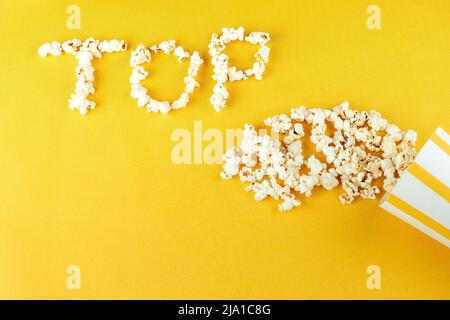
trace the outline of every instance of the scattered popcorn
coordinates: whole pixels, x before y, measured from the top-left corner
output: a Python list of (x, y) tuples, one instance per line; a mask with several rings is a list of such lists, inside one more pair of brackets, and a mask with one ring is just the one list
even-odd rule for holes
[[(203, 62), (198, 52), (194, 51), (192, 55), (181, 46), (177, 46), (174, 40), (168, 40), (152, 46), (149, 50), (143, 45), (139, 45), (131, 54), (130, 65), (134, 68), (130, 78), (131, 90), (130, 94), (132, 98), (136, 99), (139, 107), (146, 107), (148, 112), (159, 112), (166, 115), (172, 110), (181, 109), (185, 108), (189, 102), (189, 95), (193, 93), (195, 88), (199, 87), (199, 83), (194, 79), (198, 74), (199, 69)], [(173, 53), (180, 62), (190, 57), (190, 62), (188, 70), (188, 75), (184, 78), (185, 88), (179, 98), (171, 103), (167, 101), (158, 101), (151, 98), (146, 88), (142, 86), (142, 81), (147, 78), (148, 73), (141, 65), (151, 62), (151, 52), (156, 53), (162, 52), (166, 54)]]
[(68, 40), (62, 43), (55, 41), (43, 44), (38, 50), (38, 54), (42, 57), (46, 57), (47, 55), (60, 56), (63, 52), (69, 54), (74, 55), (78, 61), (78, 65), (76, 69), (76, 74), (77, 80), (75, 88), (75, 92), (71, 94), (69, 101), (69, 108), (78, 110), (82, 115), (86, 115), (89, 109), (94, 109), (96, 105), (93, 101), (89, 101), (87, 98), (90, 94), (94, 94), (95, 90), (93, 85), (94, 81), (94, 69), (91, 62), (95, 58), (101, 58), (103, 53), (109, 53), (125, 51), (128, 47), (123, 40), (109, 40), (101, 41), (89, 38), (83, 42), (78, 39)]
[[(208, 46), (214, 68), (212, 77), (217, 83), (211, 96), (210, 101), (216, 111), (219, 111), (227, 105), (228, 93), (223, 84), (227, 82), (246, 80), (253, 75), (256, 80), (262, 80), (262, 76), (265, 70), (265, 66), (269, 61), (269, 55), (270, 49), (266, 45), (270, 40), (269, 34), (261, 32), (252, 32), (245, 36), (243, 26), (237, 29), (231, 28), (223, 28), (220, 36), (214, 33)], [(255, 56), (256, 60), (252, 68), (244, 70), (238, 70), (234, 67), (229, 67), (228, 63), (229, 58), (224, 52), (226, 45), (234, 41), (244, 41), (261, 46)]]
[[(248, 183), (246, 190), (254, 192), (254, 199), (258, 201), (270, 197), (284, 201), (278, 206), (280, 211), (288, 211), (300, 205), (301, 201), (297, 198), (299, 194), (310, 197), (314, 188), (320, 186), (329, 191), (341, 185), (344, 192), (338, 198), (344, 204), (351, 204), (356, 198), (375, 199), (380, 189), (375, 183), (378, 178), (382, 179), (382, 188), (389, 192), (395, 185), (397, 180), (413, 161), (416, 155), (415, 146), (418, 134), (411, 130), (404, 132), (394, 125), (387, 122), (378, 112), (351, 110), (347, 101), (331, 110), (315, 108), (308, 109), (302, 106), (291, 110), (290, 115), (282, 114), (265, 119), (264, 123), (271, 128), (272, 133), (280, 134), (279, 139), (274, 139), (266, 134), (258, 135), (253, 125), (245, 125), (241, 144), (228, 150), (224, 156), (223, 170), (220, 175), (224, 179), (230, 179), (235, 176), (239, 176), (241, 181)], [(304, 125), (311, 127), (309, 141), (313, 142), (317, 154), (304, 158), (302, 140), (305, 136)], [(268, 36), (261, 34), (253, 34), (251, 40), (256, 43), (268, 41)], [(228, 38), (234, 39), (236, 36), (234, 28)], [(220, 87), (214, 92), (223, 93)], [(330, 129), (335, 130), (329, 134)]]

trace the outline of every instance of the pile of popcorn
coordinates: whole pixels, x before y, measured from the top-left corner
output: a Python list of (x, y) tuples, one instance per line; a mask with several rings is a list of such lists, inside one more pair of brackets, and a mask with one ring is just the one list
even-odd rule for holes
[[(262, 75), (265, 70), (265, 66), (269, 61), (269, 54), (270, 50), (266, 45), (270, 40), (269, 34), (262, 32), (252, 32), (246, 35), (243, 26), (237, 29), (231, 28), (223, 28), (221, 37), (214, 33), (208, 46), (214, 68), (212, 78), (218, 83), (214, 86), (212, 95), (210, 101), (216, 111), (219, 111), (225, 107), (229, 94), (223, 84), (229, 81), (231, 82), (235, 81), (246, 80), (253, 75), (256, 80), (262, 80)], [(237, 70), (236, 67), (228, 67), (229, 57), (224, 52), (226, 45), (234, 41), (244, 41), (261, 46), (255, 55), (256, 60), (251, 68), (244, 70)]]
[[(254, 191), (254, 200), (262, 200), (268, 197), (283, 201), (278, 207), (280, 211), (286, 211), (300, 205), (301, 201), (297, 197), (298, 193), (310, 198), (313, 188), (321, 186), (327, 190), (331, 190), (341, 184), (343, 191), (339, 198), (343, 204), (351, 204), (357, 196), (366, 199), (375, 199), (380, 192), (379, 187), (374, 184), (378, 178), (382, 179), (383, 189), (390, 192), (397, 180), (413, 161), (416, 155), (415, 147), (417, 135), (412, 129), (404, 132), (395, 125), (391, 124), (376, 111), (360, 111), (349, 109), (349, 103), (345, 102), (331, 110), (326, 109), (298, 107), (291, 110), (290, 116), (282, 114), (265, 119), (265, 124), (271, 128), (272, 137), (266, 134), (259, 135), (252, 125), (245, 125), (242, 141), (238, 147), (229, 148), (223, 158), (224, 162), (221, 177), (226, 180), (238, 175), (241, 181), (249, 183), (245, 190)], [(314, 144), (317, 155), (303, 156), (303, 140), (307, 129), (310, 129), (310, 141)], [(279, 139), (273, 139), (274, 133)], [(306, 172), (301, 175), (300, 170)]]
[(78, 39), (69, 40), (62, 43), (55, 41), (43, 44), (38, 50), (38, 54), (42, 57), (46, 57), (48, 55), (59, 56), (64, 52), (75, 56), (78, 61), (78, 65), (76, 71), (77, 80), (76, 85), (75, 92), (71, 94), (69, 101), (69, 108), (78, 110), (82, 115), (86, 115), (89, 109), (94, 109), (96, 105), (94, 101), (90, 101), (86, 98), (91, 94), (94, 94), (95, 90), (93, 85), (94, 79), (94, 69), (91, 62), (95, 58), (102, 58), (102, 53), (109, 53), (125, 51), (128, 47), (123, 40), (106, 40), (102, 41), (89, 38), (83, 42)]
[[(193, 51), (192, 55), (181, 46), (177, 46), (174, 40), (162, 41), (162, 42), (147, 49), (144, 45), (140, 45), (131, 53), (130, 64), (134, 69), (130, 78), (131, 90), (131, 96), (136, 99), (139, 107), (146, 106), (148, 112), (159, 112), (165, 115), (171, 110), (182, 109), (186, 107), (189, 102), (189, 95), (193, 93), (195, 88), (199, 87), (199, 83), (194, 79), (198, 74), (199, 69), (203, 61), (197, 51)], [(148, 71), (145, 70), (142, 65), (151, 61), (151, 52), (156, 53), (162, 52), (166, 54), (173, 53), (180, 62), (190, 57), (190, 64), (188, 70), (188, 75), (184, 78), (185, 88), (179, 98), (171, 103), (168, 101), (160, 101), (153, 99), (149, 96), (148, 91), (141, 83), (148, 75)]]

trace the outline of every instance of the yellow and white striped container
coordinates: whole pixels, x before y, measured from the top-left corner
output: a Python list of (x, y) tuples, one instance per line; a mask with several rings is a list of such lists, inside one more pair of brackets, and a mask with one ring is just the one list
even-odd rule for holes
[(386, 193), (380, 202), (380, 206), (392, 214), (405, 221), (450, 248), (450, 144), (450, 137), (442, 128), (438, 128), (419, 152), (414, 162), (402, 176), (398, 181), (396, 185), (390, 193)]

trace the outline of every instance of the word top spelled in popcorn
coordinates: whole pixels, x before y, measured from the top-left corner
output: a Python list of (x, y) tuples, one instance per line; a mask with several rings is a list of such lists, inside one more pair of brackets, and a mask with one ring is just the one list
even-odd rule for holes
[[(241, 181), (249, 183), (245, 190), (254, 191), (254, 200), (262, 200), (268, 197), (282, 200), (278, 210), (285, 211), (300, 205), (301, 201), (296, 197), (300, 194), (310, 198), (313, 188), (321, 186), (329, 191), (341, 184), (344, 192), (338, 197), (343, 204), (351, 204), (357, 196), (366, 199), (375, 199), (380, 190), (374, 183), (378, 179), (382, 180), (384, 191), (390, 191), (401, 174), (412, 164), (416, 154), (415, 148), (417, 133), (411, 130), (404, 132), (395, 125), (391, 124), (376, 111), (359, 111), (350, 109), (346, 101), (330, 110), (315, 108), (308, 109), (301, 107), (292, 109), (290, 115), (282, 114), (265, 119), (265, 123), (275, 133), (279, 135), (280, 139), (273, 139), (268, 135), (258, 135), (253, 125), (246, 125), (240, 146), (228, 149), (223, 158), (224, 162), (221, 177), (226, 180), (238, 175)], [(306, 130), (310, 130), (309, 140), (314, 144), (317, 155), (303, 156), (303, 141)], [(300, 170), (307, 172), (301, 175)], [(330, 128), (333, 133), (328, 135)]]
[[(182, 47), (176, 44), (174, 40), (167, 40), (148, 48), (141, 44), (131, 53), (130, 64), (133, 68), (130, 80), (131, 89), (130, 96), (136, 100), (139, 107), (146, 107), (148, 112), (158, 112), (166, 115), (172, 110), (185, 108), (189, 102), (195, 88), (200, 87), (196, 79), (199, 69), (203, 62), (199, 52), (195, 51), (191, 54)], [(245, 80), (252, 76), (258, 80), (262, 80), (262, 75), (269, 60), (269, 49), (266, 45), (270, 40), (269, 34), (262, 32), (251, 32), (245, 36), (243, 27), (236, 28), (223, 28), (221, 37), (213, 33), (209, 46), (209, 50), (214, 68), (213, 79), (218, 82), (214, 87), (210, 101), (217, 112), (225, 107), (229, 94), (223, 84), (228, 81)], [(69, 40), (62, 43), (56, 41), (45, 43), (38, 49), (38, 53), (41, 57), (52, 56), (59, 56), (64, 52), (75, 56), (79, 62), (76, 71), (77, 81), (75, 91), (69, 101), (69, 108), (78, 110), (82, 115), (86, 115), (89, 109), (94, 109), (96, 105), (93, 101), (89, 101), (86, 97), (95, 93), (94, 84), (94, 69), (91, 62), (95, 58), (102, 58), (102, 53), (109, 53), (126, 51), (128, 45), (122, 40), (109, 40), (101, 41), (90, 38), (83, 42), (77, 39)], [(184, 79), (185, 88), (177, 100), (172, 102), (166, 101), (159, 101), (150, 97), (147, 89), (142, 85), (142, 81), (146, 79), (148, 74), (143, 65), (151, 62), (151, 54), (162, 53), (168, 54), (173, 53), (180, 62), (188, 58), (190, 61), (187, 75)], [(252, 68), (242, 71), (228, 65), (229, 58), (224, 52), (226, 45), (234, 41), (244, 41), (261, 46), (255, 56), (255, 61)]]

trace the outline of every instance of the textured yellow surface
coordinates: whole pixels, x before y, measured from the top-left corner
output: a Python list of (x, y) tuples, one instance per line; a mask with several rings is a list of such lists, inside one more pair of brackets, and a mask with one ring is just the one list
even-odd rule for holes
[[(239, 181), (220, 181), (218, 165), (175, 165), (170, 161), (171, 133), (178, 128), (193, 129), (194, 120), (203, 120), (203, 128), (240, 128), (247, 122), (260, 126), (266, 116), (288, 111), (297, 105), (329, 107), (346, 100), (361, 109), (374, 108), (402, 128), (418, 130), (420, 146), (439, 125), (449, 129), (450, 40), (449, 1), (376, 1), (381, 10), (381, 30), (369, 30), (366, 26), (368, 1), (176, 1), (76, 1), (81, 9), (81, 30), (69, 30), (66, 25), (68, 1), (18, 1), (2, 0), (0, 6), (0, 252), (0, 298), (409, 298), (450, 298), (450, 250), (379, 208), (376, 201), (358, 201), (352, 206), (342, 206), (337, 199), (338, 191), (318, 191), (300, 207), (290, 213), (278, 213), (275, 201), (255, 202)], [(67, 108), (67, 100), (75, 85), (75, 59), (70, 56), (40, 58), (35, 51), (45, 41), (88, 37), (125, 39), (133, 49), (139, 42), (149, 45), (173, 37), (188, 50), (198, 50), (206, 58), (210, 35), (223, 27), (240, 25), (250, 30), (263, 30), (271, 33), (271, 59), (262, 82), (253, 80), (226, 85), (231, 95), (228, 108), (217, 114), (208, 101), (213, 85), (209, 60), (200, 73), (201, 86), (187, 109), (164, 116), (139, 109), (129, 94), (129, 52), (108, 55), (94, 63), (97, 108), (85, 117)], [(175, 98), (182, 89), (186, 66), (175, 62), (175, 58), (160, 56), (150, 65), (149, 88), (156, 98)], [(229, 51), (233, 63), (241, 67), (251, 64), (254, 47), (234, 45)], [(81, 290), (67, 290), (67, 265), (81, 266)], [(366, 269), (370, 264), (381, 267), (381, 290), (368, 290)]]

